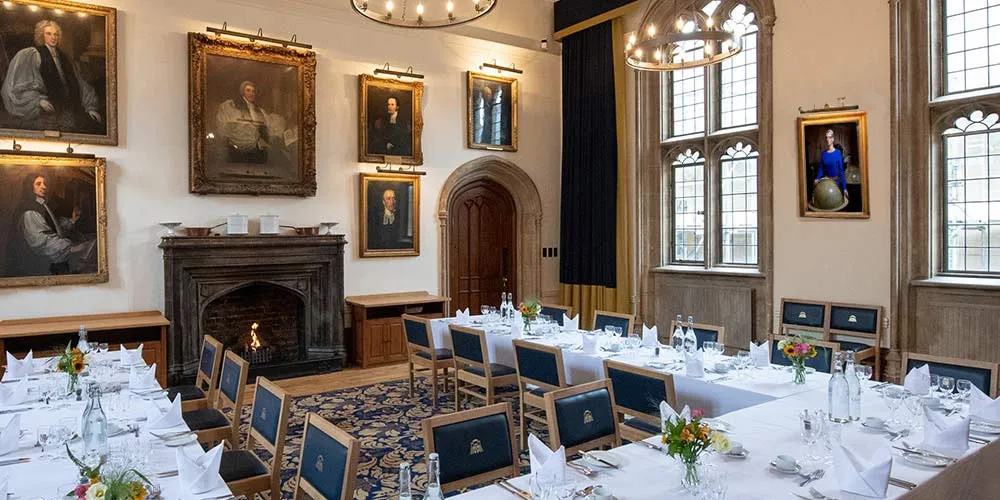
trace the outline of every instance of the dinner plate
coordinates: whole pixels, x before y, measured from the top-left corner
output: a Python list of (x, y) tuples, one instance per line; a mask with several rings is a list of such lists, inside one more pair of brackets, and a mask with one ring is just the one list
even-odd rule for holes
[(979, 434), (996, 435), (1000, 435), (1000, 425), (988, 422), (976, 418), (970, 421), (970, 430)]
[(621, 467), (622, 463), (621, 457), (614, 453), (606, 451), (597, 450), (589, 452), (583, 457), (588, 464), (597, 467), (604, 468), (608, 468), (609, 466), (602, 462), (596, 459), (596, 457), (611, 464), (616, 467)]
[(790, 475), (794, 475), (799, 473), (802, 469), (801, 464), (796, 464), (794, 468), (789, 470), (783, 469), (778, 467), (775, 461), (771, 461), (770, 465), (772, 469), (782, 474)]
[(938, 468), (946, 466), (953, 462), (949, 459), (946, 459), (926, 456), (914, 453), (903, 452), (902, 457), (904, 460), (914, 464), (929, 467), (934, 467)]
[(657, 361), (649, 361), (644, 365), (646, 366), (654, 369), (661, 370), (667, 368), (668, 364), (668, 363)]
[(703, 418), (702, 422), (710, 426), (714, 430), (727, 433), (732, 431), (733, 426), (726, 421), (720, 419), (710, 418)]
[(562, 349), (568, 349), (573, 348), (575, 344), (568, 342), (558, 342), (554, 345), (559, 348)]
[(168, 447), (177, 447), (186, 445), (197, 441), (197, 437), (194, 433), (184, 435), (178, 438), (163, 440), (164, 445)]

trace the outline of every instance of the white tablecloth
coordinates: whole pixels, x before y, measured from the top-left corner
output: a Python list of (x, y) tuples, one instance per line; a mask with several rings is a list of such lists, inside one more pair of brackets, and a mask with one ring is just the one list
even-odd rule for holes
[[(75, 483), (79, 476), (77, 467), (66, 457), (65, 448), (46, 450), (61, 457), (58, 461), (40, 461), (41, 448), (35, 446), (38, 425), (59, 425), (61, 419), (72, 417), (79, 424), (88, 400), (84, 394), (83, 401), (78, 402), (74, 399), (54, 400), (47, 407), (42, 401), (14, 406), (0, 406), (0, 412), (21, 408), (33, 409), (15, 413), (0, 413), (0, 426), (6, 425), (15, 414), (20, 415), (21, 429), (31, 432), (22, 439), (21, 448), (14, 452), (0, 457), (0, 461), (16, 458), (30, 458), (30, 462), (4, 466), (0, 466), (0, 475), (8, 478), (8, 491), (14, 494), (10, 499), (47, 499), (64, 498), (66, 491), (57, 491), (64, 485)], [(146, 433), (147, 421), (139, 421), (141, 439), (149, 442), (150, 452), (148, 465), (142, 470), (153, 483), (159, 484), (162, 498), (172, 500), (195, 500), (224, 498), (231, 493), (224, 487), (202, 495), (184, 497), (178, 477), (158, 478), (157, 473), (177, 470), (176, 455), (178, 448), (165, 446), (161, 440)], [(115, 416), (122, 416), (128, 421), (134, 421), (145, 416), (149, 405), (156, 405), (164, 410), (170, 404), (163, 392), (148, 400), (131, 395), (127, 388), (123, 388), (120, 395), (126, 401), (130, 401), (125, 413), (113, 414), (110, 407), (113, 399), (119, 396), (106, 395), (102, 397), (102, 406), (109, 419)], [(131, 433), (109, 438), (109, 448), (126, 447), (136, 439)], [(83, 457), (83, 439), (76, 439), (69, 445), (77, 457)], [(116, 371), (112, 381), (127, 382), (128, 372)], [(196, 441), (182, 447), (193, 453), (201, 451), (201, 447)], [(37, 391), (37, 382), (29, 380), (29, 387)], [(86, 386), (85, 377), (80, 379), (82, 387)], [(31, 379), (47, 375), (32, 375)]]
[[(747, 459), (733, 459), (714, 454), (708, 455), (708, 462), (718, 468), (728, 486), (728, 499), (767, 500), (778, 498), (791, 498), (801, 478), (777, 473), (769, 464), (778, 455), (787, 454), (801, 459), (807, 455), (807, 447), (801, 438), (799, 415), (804, 409), (826, 411), (828, 374), (810, 372), (804, 385), (791, 384), (792, 374), (784, 367), (756, 368), (743, 377), (708, 373), (702, 378), (686, 377), (682, 364), (675, 364), (674, 381), (679, 403), (705, 409), (708, 415), (716, 415), (734, 428), (728, 435), (730, 440), (740, 442), (751, 453)], [(660, 500), (666, 498), (694, 498), (680, 487), (683, 470), (675, 459), (640, 445), (631, 444), (612, 450), (625, 461), (621, 470), (601, 469), (597, 477), (587, 478), (567, 468), (567, 478), (577, 484), (578, 488), (600, 483), (609, 488), (619, 500)], [(576, 384), (602, 378), (601, 362), (608, 354), (590, 355), (571, 350), (580, 343), (579, 333), (548, 336), (530, 341), (554, 345), (569, 345), (563, 352), (570, 383)], [(841, 425), (841, 441), (865, 455), (888, 443), (888, 435), (865, 428), (856, 422)], [(894, 454), (891, 477), (921, 484), (942, 470), (913, 464)], [(487, 336), (492, 361), (513, 365), (511, 337), (502, 331)], [(862, 400), (862, 415), (888, 418), (888, 409), (876, 391), (865, 390)], [(464, 500), (506, 500), (515, 497), (497, 486), (490, 486), (459, 495)], [(833, 465), (810, 463), (805, 469), (823, 467), (827, 475), (812, 485), (828, 493), (837, 491)], [(432, 320), (437, 347), (451, 347), (446, 320)], [(651, 352), (642, 349), (638, 355), (617, 354), (612, 359), (641, 366), (652, 359)], [(923, 438), (921, 430), (914, 430), (904, 441), (918, 446)], [(676, 361), (678, 356), (672, 350), (661, 349), (660, 361)], [(529, 487), (527, 476), (512, 479), (513, 484), (525, 490)], [(887, 498), (900, 497), (906, 490), (890, 485)], [(829, 452), (822, 443), (812, 451), (820, 456)], [(969, 454), (983, 446), (970, 443)], [(659, 444), (659, 437), (653, 437), (648, 442)], [(897, 417), (906, 414), (906, 409), (900, 408)], [(714, 364), (706, 358), (706, 367)]]

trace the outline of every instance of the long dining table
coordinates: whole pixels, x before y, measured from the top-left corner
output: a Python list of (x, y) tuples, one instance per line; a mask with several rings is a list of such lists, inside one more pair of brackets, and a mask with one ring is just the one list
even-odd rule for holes
[[(806, 444), (802, 436), (800, 415), (803, 411), (828, 410), (828, 373), (809, 371), (804, 384), (792, 384), (793, 375), (787, 367), (774, 365), (735, 372), (719, 373), (707, 372), (701, 377), (688, 376), (680, 355), (671, 349), (661, 349), (659, 356), (647, 348), (624, 352), (607, 352), (599, 346), (595, 353), (582, 353), (580, 333), (559, 331), (540, 336), (521, 337), (533, 342), (561, 347), (570, 383), (577, 384), (603, 378), (602, 362), (609, 357), (621, 362), (648, 367), (651, 361), (662, 363), (660, 370), (673, 373), (678, 404), (701, 409), (727, 428), (726, 435), (733, 442), (739, 443), (749, 454), (743, 459), (720, 453), (708, 453), (706, 461), (725, 485), (728, 499), (810, 498), (808, 488), (799, 487), (802, 476), (783, 473), (771, 465), (778, 455), (794, 456), (803, 464), (802, 473), (823, 468), (824, 476), (810, 485), (831, 498), (843, 500), (859, 497), (840, 492), (832, 462), (832, 447), (840, 443), (867, 457), (882, 446), (901, 447), (905, 443), (919, 447), (923, 439), (922, 428), (914, 428), (903, 438), (892, 441), (889, 433), (863, 426), (864, 420), (843, 424), (828, 424), (837, 439)], [(684, 471), (677, 460), (659, 451), (633, 442), (610, 450), (622, 461), (620, 469), (604, 468), (583, 459), (576, 460), (598, 473), (589, 478), (569, 467), (565, 476), (580, 489), (597, 484), (607, 487), (618, 500), (657, 500), (665, 498), (697, 498), (680, 487)], [(508, 327), (483, 323), (474, 316), (466, 325), (486, 329), (491, 361), (513, 365), (512, 338)], [(891, 478), (919, 485), (939, 473), (943, 468), (916, 464), (907, 454), (893, 448)], [(861, 409), (863, 417), (890, 418), (890, 410), (876, 388), (883, 384), (864, 380)], [(455, 497), (472, 500), (503, 500), (516, 497), (496, 484), (464, 493)], [(455, 322), (454, 317), (431, 321), (437, 347), (450, 347), (448, 325)], [(517, 488), (529, 491), (529, 475), (509, 480)], [(886, 498), (897, 498), (909, 490), (890, 484)], [(974, 453), (985, 445), (970, 441), (967, 454)], [(706, 354), (705, 367), (725, 358)], [(901, 419), (910, 417), (905, 408), (899, 408), (894, 415)], [(655, 436), (645, 441), (656, 446), (660, 445), (660, 436)], [(978, 435), (991, 442), (998, 436)]]
[[(102, 396), (102, 408), (109, 421), (109, 460), (126, 460), (159, 487), (160, 498), (174, 500), (221, 500), (233, 497), (226, 485), (199, 495), (186, 494), (177, 472), (177, 450), (182, 449), (194, 456), (204, 451), (194, 438), (163, 440), (148, 434), (146, 416), (151, 405), (165, 411), (170, 403), (164, 392), (148, 389), (134, 392), (129, 389), (129, 369), (120, 367), (117, 351), (104, 354), (108, 364), (101, 381), (102, 387), (116, 389)], [(51, 399), (47, 404), (40, 400), (40, 388), (43, 383), (66, 385), (66, 374), (40, 372), (28, 376), (29, 402), (10, 406), (0, 405), (0, 429), (7, 425), (15, 415), (19, 416), (22, 436), (17, 450), (0, 457), (0, 463), (17, 458), (25, 458), (26, 462), (0, 466), (0, 479), (7, 478), (9, 499), (46, 500), (65, 500), (68, 487), (79, 480), (79, 469), (69, 459), (63, 446), (45, 449), (56, 460), (41, 460), (42, 449), (37, 442), (37, 427), (62, 424), (67, 419), (74, 419), (76, 436), (68, 443), (75, 456), (83, 457), (81, 419), (89, 400), (84, 389), (81, 401), (72, 396)], [(185, 424), (162, 432), (174, 434), (191, 430)], [(80, 386), (85, 388), (95, 377), (87, 374), (79, 379)], [(35, 367), (50, 366), (49, 359), (36, 359)], [(100, 369), (92, 364), (86, 373), (95, 374)], [(8, 387), (19, 379), (2, 383)], [(128, 431), (130, 425), (138, 431)]]

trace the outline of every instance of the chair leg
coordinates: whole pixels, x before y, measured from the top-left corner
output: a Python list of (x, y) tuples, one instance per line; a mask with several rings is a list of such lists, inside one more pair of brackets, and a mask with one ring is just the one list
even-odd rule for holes
[(409, 372), (409, 397), (412, 399), (414, 395), (414, 382), (415, 384), (414, 364), (412, 362), (408, 362)]
[(431, 371), (432, 402), (432, 407), (436, 410), (438, 407), (438, 384), (437, 377), (438, 371), (435, 367)]
[(460, 381), (456, 378), (454, 386), (455, 413), (460, 410), (459, 387)]
[(523, 400), (523, 393), (521, 393), (519, 399), (519, 405), (520, 427), (520, 449), (522, 450), (527, 448), (527, 433), (525, 413), (525, 406)]
[(488, 406), (494, 403), (495, 396), (495, 392), (492, 383), (488, 383), (486, 391), (486, 405)]

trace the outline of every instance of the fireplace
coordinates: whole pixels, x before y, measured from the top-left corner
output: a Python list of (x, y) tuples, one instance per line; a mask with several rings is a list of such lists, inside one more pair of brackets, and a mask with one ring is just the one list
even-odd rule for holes
[[(222, 342), (227, 348), (250, 362), (250, 380), (259, 375), (277, 379), (339, 370), (344, 365), (343, 326), (343, 254), (345, 242), (342, 235), (322, 236), (164, 237), (160, 245), (164, 252), (165, 286), (165, 316), (172, 321), (168, 338), (168, 379), (171, 384), (192, 382), (197, 369), (202, 337), (207, 334)], [(252, 345), (255, 334), (259, 345)]]

